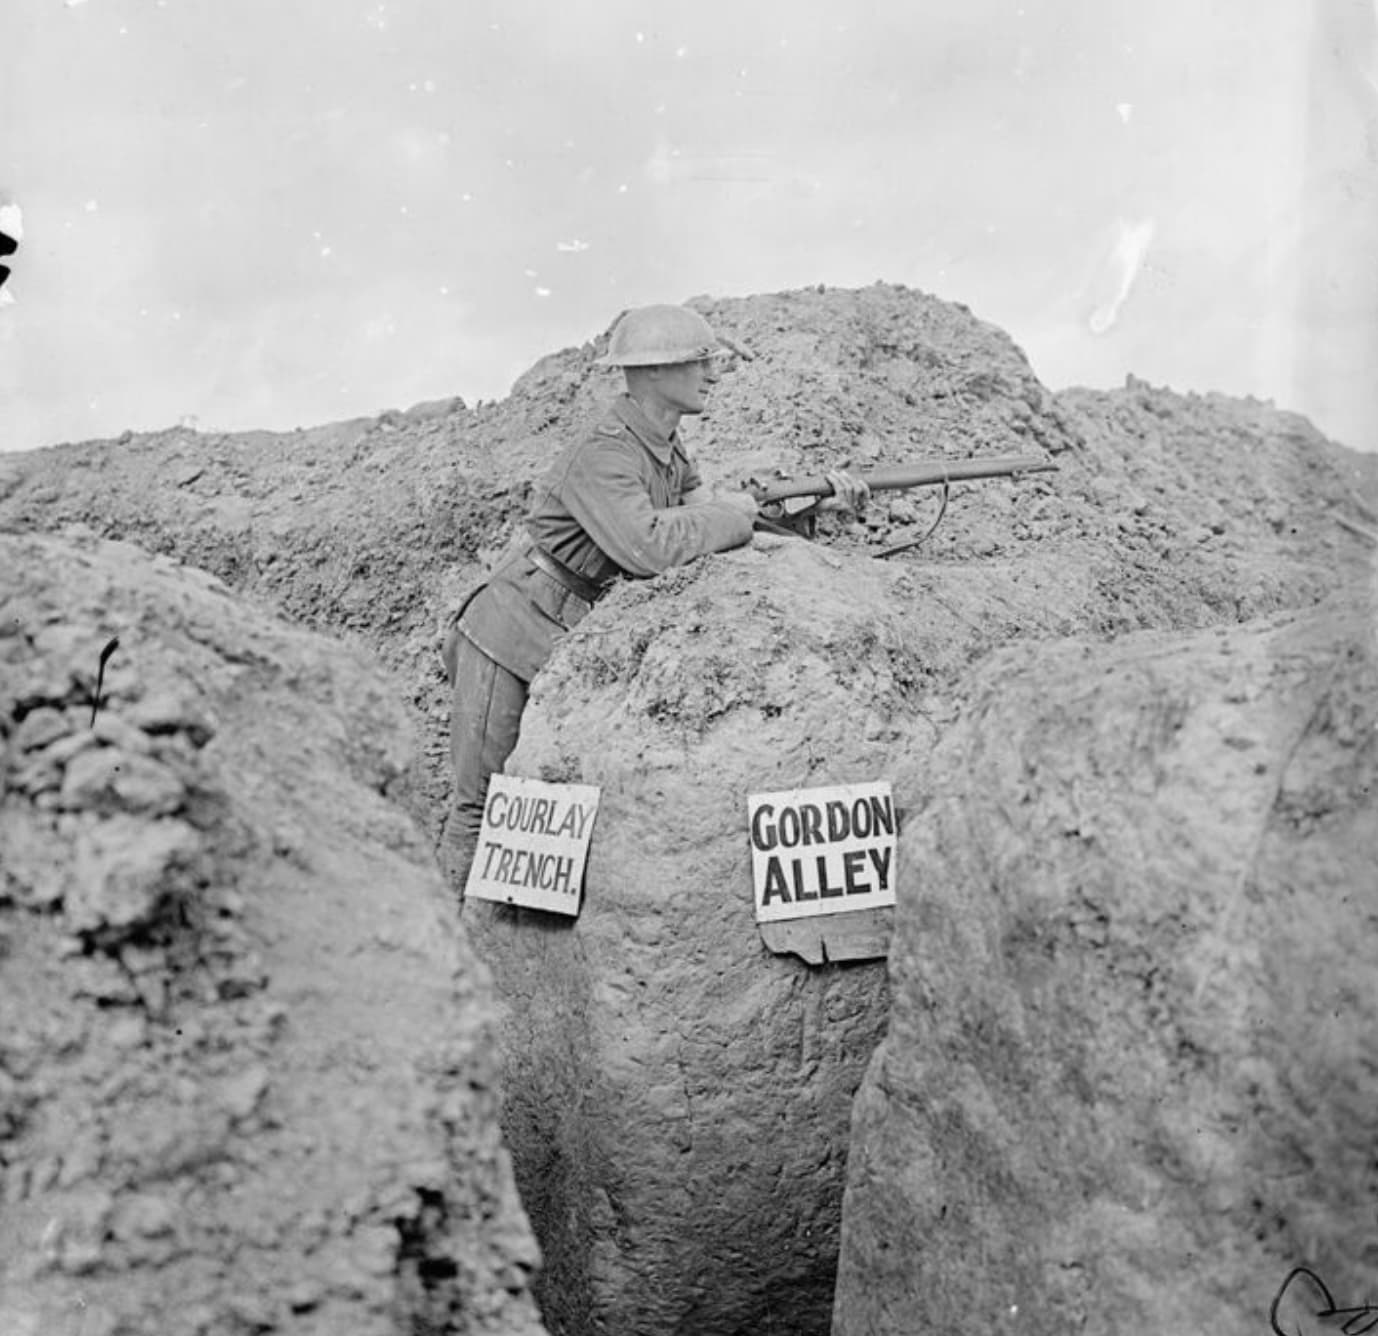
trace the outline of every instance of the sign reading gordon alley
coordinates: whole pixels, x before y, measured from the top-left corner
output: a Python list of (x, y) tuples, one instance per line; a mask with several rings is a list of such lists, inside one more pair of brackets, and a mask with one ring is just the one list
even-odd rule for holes
[(466, 885), (465, 896), (574, 916), (579, 914), (583, 876), (600, 794), (598, 787), (548, 783), (532, 779), (494, 774), (490, 780), (477, 847)]
[(747, 797), (757, 923), (895, 905), (896, 818), (889, 781), (768, 793)]

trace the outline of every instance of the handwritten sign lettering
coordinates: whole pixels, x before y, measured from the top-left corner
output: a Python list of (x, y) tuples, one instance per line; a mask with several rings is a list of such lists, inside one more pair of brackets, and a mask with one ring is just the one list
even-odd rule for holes
[(597, 787), (548, 783), (514, 776), (494, 775), (490, 781), (476, 852), (466, 884), (466, 897), (528, 907), (573, 916), (579, 913), (584, 870), (600, 794)]
[(894, 906), (896, 824), (894, 807), (889, 782), (759, 794), (747, 798), (757, 922)]

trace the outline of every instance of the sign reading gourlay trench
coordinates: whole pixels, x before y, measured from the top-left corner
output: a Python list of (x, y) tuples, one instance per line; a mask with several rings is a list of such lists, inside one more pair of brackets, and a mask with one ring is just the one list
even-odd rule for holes
[(490, 780), (476, 852), (466, 883), (466, 897), (528, 907), (573, 916), (579, 913), (583, 875), (600, 795), (598, 787), (548, 783), (532, 779), (494, 774)]
[(896, 820), (889, 781), (761, 794), (747, 797), (757, 923), (895, 905)]

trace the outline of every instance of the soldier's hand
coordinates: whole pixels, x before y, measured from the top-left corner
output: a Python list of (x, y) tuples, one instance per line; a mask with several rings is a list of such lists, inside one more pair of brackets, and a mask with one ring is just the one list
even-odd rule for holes
[(759, 512), (759, 507), (753, 495), (748, 492), (723, 492), (714, 498), (726, 503), (738, 509), (750, 519), (754, 521)]
[(822, 500), (817, 507), (821, 511), (846, 511), (859, 514), (864, 511), (870, 497), (870, 488), (862, 478), (847, 471), (833, 469), (826, 476), (833, 489), (833, 495)]

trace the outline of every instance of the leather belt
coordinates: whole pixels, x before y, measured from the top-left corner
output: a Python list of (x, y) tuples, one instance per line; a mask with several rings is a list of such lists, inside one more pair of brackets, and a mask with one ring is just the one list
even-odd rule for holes
[(590, 604), (595, 603), (605, 590), (607, 586), (597, 584), (574, 571), (534, 544), (529, 549), (528, 554), (533, 564), (550, 576), (566, 589)]

